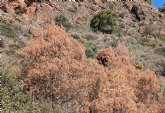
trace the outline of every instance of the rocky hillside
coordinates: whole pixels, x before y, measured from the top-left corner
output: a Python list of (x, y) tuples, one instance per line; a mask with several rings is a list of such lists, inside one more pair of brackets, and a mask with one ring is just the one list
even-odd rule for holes
[(77, 2), (49, 0), (42, 1), (38, 0), (11, 0), (7, 2), (2, 0), (0, 7), (0, 25), (1, 29), (0, 40), (1, 64), (2, 86), (2, 109), (7, 112), (13, 111), (18, 112), (68, 113), (156, 113), (163, 113), (165, 110), (164, 96), (165, 92), (165, 15), (150, 5), (150, 1), (142, 1), (122, 2), (116, 1), (112, 2), (90, 1), (79, 1)]

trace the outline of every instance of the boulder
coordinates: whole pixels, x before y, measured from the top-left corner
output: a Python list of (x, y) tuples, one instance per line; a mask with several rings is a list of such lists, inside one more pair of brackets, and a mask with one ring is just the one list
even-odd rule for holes
[(140, 6), (134, 5), (133, 4), (131, 11), (132, 15), (133, 13), (135, 17), (138, 21), (145, 20), (145, 14)]

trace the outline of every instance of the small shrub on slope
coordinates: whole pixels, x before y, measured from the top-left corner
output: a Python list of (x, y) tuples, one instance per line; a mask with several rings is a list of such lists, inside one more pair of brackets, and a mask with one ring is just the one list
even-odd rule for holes
[(73, 26), (69, 21), (64, 15), (59, 15), (55, 17), (55, 20), (60, 27), (61, 25), (64, 26), (64, 27), (66, 30), (70, 30)]
[(165, 42), (165, 36), (163, 35), (162, 34), (159, 38), (163, 41)]
[(143, 38), (140, 38), (138, 42), (143, 46), (148, 46), (153, 48), (157, 47), (156, 46), (155, 42), (150, 41), (150, 39), (146, 37), (141, 37)]
[(94, 58), (97, 52), (97, 50), (96, 46), (89, 43), (89, 45), (87, 42), (86, 47), (85, 53), (87, 58)]
[(104, 33), (112, 33), (112, 32), (114, 29), (116, 25), (116, 19), (117, 17), (115, 13), (111, 10), (103, 10), (99, 12), (95, 15), (94, 16), (91, 21), (90, 26), (94, 31), (100, 31)]
[(159, 8), (159, 11), (163, 13), (165, 13), (165, 3), (162, 8)]
[(150, 0), (143, 0), (149, 4), (151, 4), (153, 2)]
[[(20, 82), (17, 76), (13, 70), (12, 67), (12, 65), (8, 66), (3, 66), (1, 70), (0, 69), (1, 81), (1, 85), (2, 85), (0, 97), (1, 97), (1, 103), (2, 107), (1, 107), (3, 112), (42, 112), (41, 110), (43, 106), (40, 102), (33, 99), (32, 96), (29, 96), (23, 93), (21, 89), (23, 89), (20, 87), (22, 87)], [(43, 104), (47, 104), (46, 102)]]
[(165, 56), (165, 47), (161, 47), (163, 48), (159, 48), (155, 49), (155, 53)]
[(0, 18), (0, 24), (1, 34), (9, 38), (15, 38), (19, 35), (17, 34), (20, 34), (22, 30), (21, 29), (21, 28), (15, 25), (9, 23), (4, 20), (5, 19)]

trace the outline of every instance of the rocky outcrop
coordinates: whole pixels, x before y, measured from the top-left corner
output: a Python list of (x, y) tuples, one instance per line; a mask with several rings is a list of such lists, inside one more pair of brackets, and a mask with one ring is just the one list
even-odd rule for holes
[(135, 15), (135, 17), (138, 21), (145, 20), (145, 13), (141, 10), (143, 9), (135, 5), (133, 5), (131, 11), (131, 13)]

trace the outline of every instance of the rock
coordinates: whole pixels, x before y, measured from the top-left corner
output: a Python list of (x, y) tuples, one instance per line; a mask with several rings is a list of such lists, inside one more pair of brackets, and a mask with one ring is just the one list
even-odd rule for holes
[(0, 48), (4, 48), (5, 44), (4, 46), (4, 42), (1, 38), (0, 41)]
[(138, 21), (145, 20), (145, 14), (141, 8), (141, 7), (136, 6), (138, 5), (133, 5), (131, 11), (131, 13), (135, 15), (135, 17)]
[(5, 12), (7, 12), (7, 1), (4, 0), (0, 0), (0, 9)]

